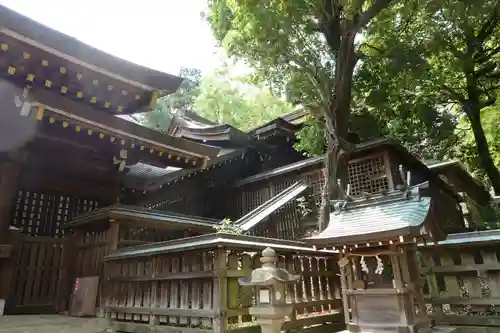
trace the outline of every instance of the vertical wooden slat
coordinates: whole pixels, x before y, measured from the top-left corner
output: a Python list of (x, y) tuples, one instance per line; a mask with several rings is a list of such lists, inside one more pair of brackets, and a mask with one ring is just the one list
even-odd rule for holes
[[(170, 308), (179, 309), (179, 281), (175, 280), (170, 280), (170, 290), (169, 299)], [(178, 273), (180, 266), (180, 261), (178, 256), (173, 255), (171, 258), (171, 273)], [(169, 323), (176, 325), (179, 323), (179, 318), (176, 316), (169, 316)]]
[[(180, 280), (180, 299), (179, 308), (184, 309), (189, 309), (189, 285), (190, 285), (188, 281)], [(190, 256), (187, 254), (181, 257), (181, 272), (188, 272), (190, 269)], [(179, 324), (184, 326), (188, 324), (188, 317), (182, 315), (179, 319)]]
[[(55, 251), (55, 247), (59, 245), (51, 242), (47, 244), (46, 249), (44, 266), (45, 268), (42, 275), (40, 287), (40, 296), (41, 302), (46, 303), (50, 303), (52, 297), (49, 297), (50, 285), (50, 280), (52, 276), (54, 268), (53, 265), (53, 259)], [(56, 308), (58, 305), (56, 303)]]
[[(159, 290), (158, 286), (159, 282), (156, 279), (156, 274), (158, 273), (160, 262), (157, 257), (153, 257), (151, 263), (151, 289), (149, 306), (150, 312), (158, 308), (158, 298)], [(149, 323), (151, 325), (155, 325), (159, 324), (159, 320), (155, 314), (150, 314)]]
[[(228, 323), (228, 319), (226, 314), (227, 306), (227, 292), (228, 282), (226, 277), (215, 277), (213, 284), (213, 301), (214, 309), (216, 313), (213, 323), (213, 329), (214, 333), (224, 333), (227, 331)], [(214, 264), (213, 270), (217, 273), (221, 272), (225, 270), (227, 266), (227, 254), (225, 249), (219, 249), (215, 251)]]
[[(429, 290), (431, 298), (436, 298), (440, 297), (440, 292), (435, 273), (426, 274), (426, 280)], [(421, 258), (427, 270), (437, 265), (436, 264), (433, 257), (431, 252), (422, 252)], [(442, 317), (443, 313), (442, 305), (437, 305), (432, 305), (434, 315), (438, 317)]]
[(340, 282), (338, 275), (340, 275), (340, 271), (337, 263), (338, 257), (330, 257), (326, 259), (326, 270), (332, 274), (328, 276), (327, 280), (328, 288), (328, 298), (331, 300), (330, 305), (331, 308), (336, 309), (341, 307), (340, 299), (342, 298)]
[[(463, 272), (466, 273), (462, 275), (462, 279), (466, 287), (470, 298), (478, 298), (482, 297), (481, 286), (478, 277), (478, 272), (477, 271), (473, 272)], [(462, 265), (466, 265), (473, 266), (475, 262), (473, 255), (470, 253), (462, 253), (460, 254)], [(485, 311), (485, 306), (480, 306), (474, 305), (472, 311)]]
[[(297, 302), (296, 307), (296, 311), (297, 315), (303, 314), (305, 310), (304, 307), (305, 298), (304, 295), (304, 278), (302, 278), (296, 286), (296, 298)], [(294, 268), (295, 274), (302, 274), (303, 270), (302, 269), (302, 262), (301, 260), (297, 255), (294, 260)]]
[[(241, 308), (250, 308), (252, 305), (253, 291), (251, 287), (245, 286), (240, 286), (239, 292), (240, 298), (239, 296), (239, 301)], [(241, 267), (242, 271), (246, 272), (248, 276), (252, 270), (252, 259), (250, 255), (246, 253), (243, 253), (241, 259)], [(252, 320), (251, 315), (243, 315), (242, 318), (242, 322), (248, 322)]]
[(302, 258), (303, 271), (304, 275), (303, 277), (304, 283), (304, 290), (307, 304), (306, 309), (306, 313), (310, 313), (314, 312), (314, 307), (311, 305), (313, 300), (313, 291), (311, 273), (311, 263), (310, 258), (306, 257)]
[[(500, 297), (500, 272), (496, 271), (489, 271), (487, 273), (489, 285), (489, 288), (491, 292), (491, 297)], [(494, 248), (490, 248), (488, 249), (484, 249), (481, 253), (483, 260), (484, 264), (498, 264), (498, 259)]]
[[(448, 275), (444, 275), (445, 293), (446, 297), (461, 297), (461, 293), (459, 283), (456, 275), (450, 275), (446, 274)], [(452, 259), (451, 253), (442, 253), (441, 258), (440, 256), (442, 266), (454, 266), (453, 257)], [(461, 305), (457, 306), (451, 305), (451, 310), (461, 309), (462, 307)]]
[(45, 243), (39, 243), (39, 251), (37, 260), (35, 266), (35, 270), (33, 279), (34, 279), (32, 294), (31, 300), (32, 304), (43, 304), (40, 299), (40, 286), (43, 279), (43, 274), (45, 270), (51, 268), (45, 266), (46, 262), (46, 254), (47, 245), (53, 245), (50, 243), (43, 242)]
[(33, 287), (34, 283), (34, 279), (36, 272), (36, 268), (39, 250), (39, 242), (31, 242), (26, 244), (31, 247), (29, 263), (27, 268), (28, 272), (27, 271), (26, 285), (23, 298), (22, 304), (30, 304)]
[[(239, 284), (237, 278), (227, 278), (227, 289), (228, 287), (227, 294), (228, 298), (227, 301), (227, 305), (228, 309), (237, 309), (239, 306)], [(238, 253), (232, 252), (228, 256), (227, 270), (238, 270)], [(232, 317), (228, 319), (228, 323), (231, 324), (239, 322), (237, 317)]]
[[(122, 289), (127, 291), (123, 293), (124, 299), (123, 297), (123, 302), (126, 307), (133, 307), (134, 303), (135, 291), (133, 282), (127, 282)], [(126, 272), (128, 277), (133, 277), (136, 272), (136, 265), (135, 261), (129, 261), (126, 265)], [(119, 312), (118, 317), (120, 319), (132, 320), (133, 315), (129, 313), (124, 314)]]
[[(168, 308), (170, 307), (169, 303), (170, 289), (170, 283), (167, 279), (167, 281), (162, 281), (161, 286), (161, 297), (160, 306), (163, 308)], [(161, 261), (162, 262), (161, 273), (163, 275), (165, 275), (171, 272), (171, 262), (169, 256), (162, 256)], [(160, 322), (163, 323), (167, 323), (169, 317), (165, 316), (160, 316)]]
[[(311, 270), (311, 274), (312, 290), (311, 289), (312, 296), (312, 300), (315, 301), (320, 301), (321, 299), (320, 285), (319, 278), (319, 273), (318, 260), (314, 257), (310, 259)], [(323, 310), (322, 309), (321, 305), (314, 307), (314, 311), (316, 312), (320, 312)]]
[[(212, 310), (214, 307), (213, 302), (212, 304), (214, 290), (213, 285), (213, 279), (206, 279), (203, 283), (203, 310)], [(214, 257), (207, 251), (202, 252), (203, 271), (207, 272), (208, 271), (213, 271)], [(207, 318), (202, 318), (202, 326), (206, 328), (211, 328), (213, 324), (211, 320)]]

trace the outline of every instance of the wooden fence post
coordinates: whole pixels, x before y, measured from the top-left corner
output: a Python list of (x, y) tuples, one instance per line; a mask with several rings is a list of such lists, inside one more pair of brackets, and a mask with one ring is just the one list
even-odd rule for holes
[(228, 289), (227, 277), (221, 275), (227, 270), (227, 255), (226, 250), (222, 248), (215, 251), (214, 262), (214, 266), (213, 268), (215, 273), (214, 284), (214, 289), (213, 304), (216, 315), (213, 322), (213, 329), (214, 333), (225, 333), (228, 327), (227, 306), (227, 287)]

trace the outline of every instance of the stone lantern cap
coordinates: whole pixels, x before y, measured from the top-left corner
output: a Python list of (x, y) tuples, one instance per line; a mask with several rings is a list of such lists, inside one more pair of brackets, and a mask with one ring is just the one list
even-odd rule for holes
[(289, 284), (297, 282), (300, 278), (300, 275), (294, 275), (281, 268), (276, 267), (277, 256), (274, 250), (269, 247), (263, 250), (260, 260), (263, 267), (253, 270), (250, 277), (240, 278), (239, 281), (240, 285), (245, 286), (255, 286), (253, 287), (262, 286), (274, 286), (280, 283), (285, 284)]

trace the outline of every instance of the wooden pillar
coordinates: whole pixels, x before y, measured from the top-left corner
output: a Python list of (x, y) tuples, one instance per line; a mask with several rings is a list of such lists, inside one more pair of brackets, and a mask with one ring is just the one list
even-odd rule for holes
[(11, 162), (0, 162), (0, 245), (6, 242), (9, 226), (11, 222), (10, 219), (10, 215), (17, 191), (17, 184), (19, 173), (18, 166)]
[(227, 270), (227, 255), (226, 250), (222, 248), (215, 251), (214, 261), (214, 265), (213, 269), (216, 274), (214, 281), (214, 285), (213, 306), (216, 313), (216, 317), (213, 322), (213, 333), (226, 333), (228, 328), (227, 305), (227, 293), (228, 281), (227, 277), (220, 275)]
[(106, 255), (107, 255), (119, 248), (119, 242), (120, 224), (119, 222), (114, 220), (115, 219), (110, 219), (109, 221), (109, 225), (107, 233), (106, 246)]

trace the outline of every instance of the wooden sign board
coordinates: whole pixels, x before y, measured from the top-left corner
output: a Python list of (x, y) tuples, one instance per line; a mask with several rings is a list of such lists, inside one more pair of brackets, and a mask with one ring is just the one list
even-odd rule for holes
[(91, 276), (89, 277), (77, 278), (75, 282), (71, 303), (70, 314), (72, 316), (78, 317), (95, 316), (95, 311), (96, 301), (98, 289), (99, 277), (95, 276)]

